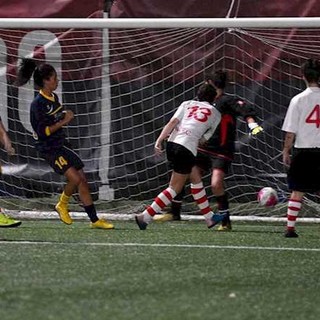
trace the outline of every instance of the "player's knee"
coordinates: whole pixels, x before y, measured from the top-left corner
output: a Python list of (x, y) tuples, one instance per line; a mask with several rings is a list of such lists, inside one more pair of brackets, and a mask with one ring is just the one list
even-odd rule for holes
[(85, 185), (89, 184), (88, 183), (86, 178), (82, 176), (80, 179), (80, 184)]
[(290, 198), (290, 199), (300, 201), (302, 201), (304, 194), (303, 192), (297, 191), (292, 191)]
[(219, 183), (212, 183), (211, 186), (212, 192), (215, 194), (221, 194), (224, 190), (223, 184)]
[(78, 177), (75, 177), (72, 181), (73, 184), (77, 187), (87, 185), (87, 181), (85, 177), (80, 176), (76, 176)]

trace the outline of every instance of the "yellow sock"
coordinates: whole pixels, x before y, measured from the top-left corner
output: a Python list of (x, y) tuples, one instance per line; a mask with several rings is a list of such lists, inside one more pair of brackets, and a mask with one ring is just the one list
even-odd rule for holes
[(71, 196), (67, 196), (64, 191), (63, 193), (62, 191), (62, 195), (61, 193), (59, 201), (60, 202), (67, 205), (69, 201), (70, 197)]

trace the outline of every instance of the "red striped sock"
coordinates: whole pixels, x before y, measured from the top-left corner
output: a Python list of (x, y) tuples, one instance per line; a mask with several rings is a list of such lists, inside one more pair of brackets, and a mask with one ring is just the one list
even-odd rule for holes
[(202, 182), (201, 182), (197, 184), (191, 184), (191, 192), (195, 201), (197, 204), (202, 214), (207, 216), (205, 217), (207, 217), (212, 214), (212, 211), (209, 205), (209, 204), (204, 187)]
[(287, 211), (287, 230), (292, 230), (292, 232), (295, 228), (295, 225), (297, 217), (302, 205), (302, 201), (291, 199), (289, 199)]
[(175, 190), (170, 187), (169, 187), (166, 189), (157, 196), (152, 204), (143, 212), (144, 214), (147, 213), (151, 216), (153, 216), (157, 213), (158, 213), (166, 206), (171, 203), (172, 199), (176, 196), (176, 194)]

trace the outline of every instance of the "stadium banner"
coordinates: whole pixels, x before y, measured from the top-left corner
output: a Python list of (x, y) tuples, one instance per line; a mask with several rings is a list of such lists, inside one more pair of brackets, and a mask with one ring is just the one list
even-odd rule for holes
[(173, 1), (153, 0), (139, 0), (139, 3), (131, 0), (115, 0), (111, 8), (110, 16), (113, 18), (198, 18), (253, 17), (315, 17), (319, 16), (320, 8), (320, 2), (313, 0), (307, 0), (303, 2), (296, 1), (288, 6), (288, 2), (275, 0), (271, 0), (264, 2), (262, 6), (260, 1), (243, 0), (238, 4), (232, 4), (232, 1), (228, 2), (224, 0), (202, 0), (200, 6), (198, 0), (177, 0)]
[[(75, 118), (71, 124), (66, 130), (69, 140), (84, 162), (88, 180), (93, 191), (97, 191), (99, 182), (99, 171), (101, 116), (101, 101), (95, 97), (101, 96), (102, 36), (102, 30), (34, 30), (0, 30), (0, 44), (6, 54), (0, 58), (6, 67), (2, 67), (0, 75), (2, 85), (0, 105), (1, 109), (1, 117), (16, 150), (16, 156), (8, 158), (2, 149), (0, 157), (3, 161), (4, 167), (8, 166), (14, 170), (5, 170), (8, 174), (3, 174), (0, 189), (2, 194), (11, 194), (28, 197), (41, 196), (46, 192), (58, 191), (64, 178), (55, 173), (38, 155), (33, 147), (32, 129), (29, 120), (29, 109), (35, 93), (32, 80), (24, 86), (18, 88), (14, 84), (16, 77), (17, 65), (20, 58), (32, 56), (42, 62), (48, 62), (56, 68), (60, 82), (56, 92), (65, 108), (70, 109), (74, 112)], [(72, 0), (51, 0), (49, 6), (47, 2), (35, 0), (14, 0), (10, 1), (0, 0), (0, 18), (34, 18), (103, 18), (103, 0), (80, 1)], [(84, 45), (84, 37), (86, 50), (74, 50)], [(9, 174), (14, 171), (14, 175)]]

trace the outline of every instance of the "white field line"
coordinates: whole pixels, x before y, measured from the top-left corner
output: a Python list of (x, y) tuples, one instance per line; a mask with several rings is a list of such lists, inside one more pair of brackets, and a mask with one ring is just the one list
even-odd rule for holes
[(271, 251), (292, 251), (315, 252), (320, 252), (320, 248), (283, 247), (273, 247), (251, 246), (244, 246), (222, 245), (203, 245), (181, 244), (161, 244), (153, 243), (155, 244), (137, 243), (96, 243), (74, 242), (59, 242), (43, 241), (45, 242), (37, 241), (9, 241), (1, 240), (0, 245), (12, 244), (27, 245), (41, 245), (64, 246), (92, 246), (115, 247), (136, 247), (175, 248), (213, 249), (234, 250), (255, 250), (262, 251), (260, 250)]
[[(9, 215), (17, 219), (47, 220), (59, 220), (58, 214), (54, 211), (23, 211), (9, 210), (5, 210)], [(286, 217), (271, 217), (249, 216), (231, 216), (232, 221), (244, 221), (251, 222), (249, 221), (258, 222), (286, 222)], [(98, 213), (99, 217), (109, 220), (122, 221), (127, 221), (134, 220), (134, 214), (119, 214), (121, 213), (114, 214), (102, 213)], [(88, 220), (86, 213), (82, 212), (70, 212), (71, 217), (76, 220)], [(182, 215), (181, 218), (185, 221), (198, 221), (203, 220), (203, 217), (200, 215)], [(298, 216), (298, 221), (308, 223), (320, 223), (320, 218), (299, 218)]]

